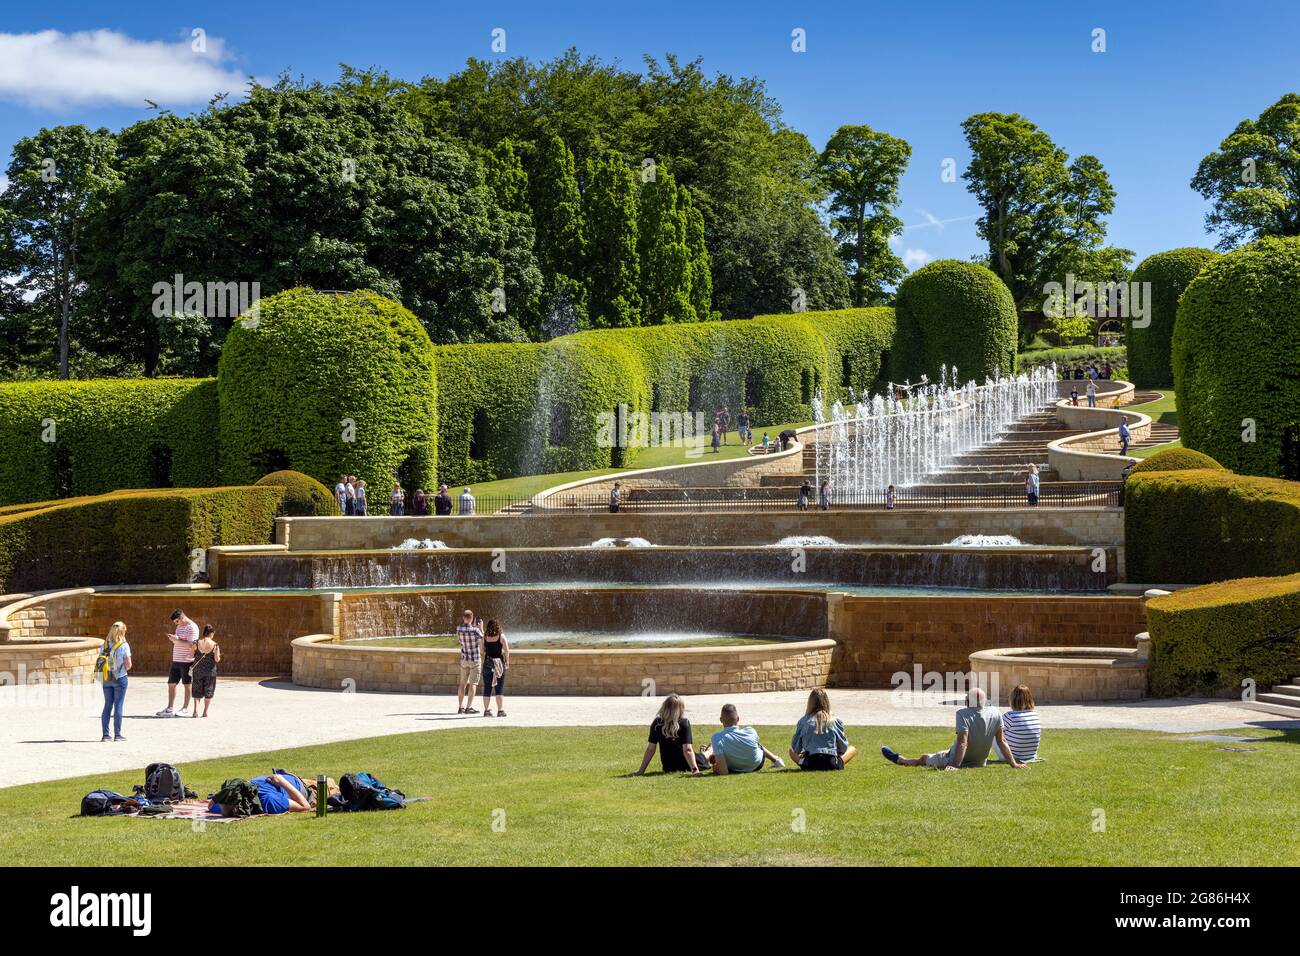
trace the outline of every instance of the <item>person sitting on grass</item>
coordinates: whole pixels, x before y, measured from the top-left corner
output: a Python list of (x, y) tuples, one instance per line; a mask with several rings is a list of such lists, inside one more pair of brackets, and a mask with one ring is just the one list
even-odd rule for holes
[(947, 751), (925, 754), (915, 758), (907, 758), (887, 747), (881, 747), (881, 753), (885, 758), (901, 766), (925, 766), (947, 771), (985, 766), (990, 751), (995, 740), (1003, 754), (1011, 755), (1008, 764), (1015, 769), (1021, 769), (1026, 765), (1017, 759), (1005, 739), (1000, 713), (997, 708), (988, 705), (987, 696), (983, 689), (975, 687), (969, 690), (967, 696), (968, 706), (957, 711), (955, 722), (956, 739)]
[(258, 799), (263, 812), (267, 814), (278, 814), (288, 812), (301, 812), (312, 811), (314, 807), (307, 795), (307, 788), (298, 776), (285, 772), (252, 778), (248, 782), (258, 790)]
[(684, 716), (685, 706), (684, 700), (678, 694), (670, 694), (664, 700), (650, 727), (648, 742), (641, 765), (634, 775), (639, 776), (645, 773), (657, 749), (660, 755), (663, 773), (689, 772), (696, 776), (701, 774), (700, 766), (705, 763), (701, 754), (699, 760), (694, 752), (691, 722)]
[(833, 717), (828, 695), (825, 689), (817, 688), (810, 692), (805, 715), (797, 723), (791, 742), (789, 753), (791, 760), (803, 770), (816, 771), (842, 770), (856, 753), (856, 748), (849, 744), (840, 719)]
[(785, 765), (781, 759), (761, 745), (758, 734), (753, 727), (740, 727), (737, 707), (729, 703), (723, 706), (720, 717), (723, 728), (712, 735), (710, 744), (702, 753), (712, 766), (715, 774), (721, 775), (756, 772), (762, 768), (766, 760), (781, 770)]
[[(1011, 710), (1002, 715), (1002, 727), (1006, 741), (1010, 744), (1011, 752), (1019, 762), (1028, 762), (1038, 759), (1038, 750), (1041, 740), (1041, 726), (1032, 693), (1026, 685), (1020, 684), (1012, 692), (1010, 696)], [(1005, 752), (999, 744), (995, 743), (995, 749), (999, 759), (1004, 759)]]

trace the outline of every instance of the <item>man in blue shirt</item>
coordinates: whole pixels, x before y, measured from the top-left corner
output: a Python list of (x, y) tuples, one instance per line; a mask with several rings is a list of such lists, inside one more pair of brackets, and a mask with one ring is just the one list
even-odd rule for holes
[(734, 704), (725, 704), (722, 709), (720, 718), (723, 728), (712, 735), (710, 745), (702, 751), (702, 755), (712, 764), (715, 774), (722, 775), (754, 772), (762, 768), (765, 761), (771, 761), (779, 770), (785, 766), (781, 759), (761, 745), (757, 732), (751, 727), (740, 727), (737, 709)]
[(1122, 420), (1118, 428), (1118, 433), (1121, 446), (1121, 455), (1127, 456), (1131, 433), (1128, 427), (1126, 420)]

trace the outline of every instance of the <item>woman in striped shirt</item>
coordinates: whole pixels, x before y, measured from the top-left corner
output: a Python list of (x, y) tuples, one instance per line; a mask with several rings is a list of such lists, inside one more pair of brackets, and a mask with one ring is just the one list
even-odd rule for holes
[(1010, 694), (1011, 710), (1002, 715), (1002, 725), (1006, 741), (1017, 760), (1024, 762), (1036, 759), (1041, 737), (1041, 725), (1032, 694), (1026, 685), (1020, 684)]

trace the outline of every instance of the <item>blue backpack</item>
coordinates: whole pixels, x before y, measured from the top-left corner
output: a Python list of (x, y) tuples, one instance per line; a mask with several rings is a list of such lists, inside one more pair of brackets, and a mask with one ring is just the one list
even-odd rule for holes
[(338, 781), (342, 806), (337, 808), (347, 811), (387, 810), (404, 808), (406, 804), (406, 796), (402, 791), (390, 789), (372, 775), (366, 772), (347, 773)]

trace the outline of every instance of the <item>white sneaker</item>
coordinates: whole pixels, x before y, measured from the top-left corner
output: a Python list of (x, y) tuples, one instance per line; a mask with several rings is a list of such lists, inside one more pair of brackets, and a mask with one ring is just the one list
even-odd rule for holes
[(174, 713), (171, 707), (168, 707), (156, 712), (155, 716), (160, 717), (165, 717), (174, 716)]
[(190, 710), (187, 708), (183, 708), (175, 712), (174, 716), (179, 717), (190, 717)]
[(776, 769), (784, 769), (786, 765), (784, 761), (780, 758), (774, 758), (772, 762)]

